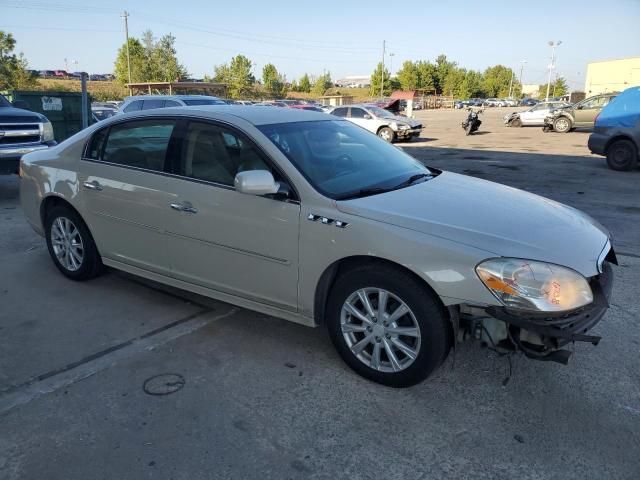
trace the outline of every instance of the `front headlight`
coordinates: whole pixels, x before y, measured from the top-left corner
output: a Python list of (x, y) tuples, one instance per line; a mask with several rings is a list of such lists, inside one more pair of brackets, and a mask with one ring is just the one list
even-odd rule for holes
[(54, 133), (53, 128), (51, 122), (47, 121), (43, 123), (43, 139), (41, 139), (45, 142), (52, 141), (54, 140)]
[(401, 130), (405, 130), (410, 129), (410, 126), (405, 124), (398, 124), (398, 129)]
[(476, 267), (476, 272), (483, 283), (506, 307), (518, 309), (545, 312), (558, 312), (572, 310), (593, 302), (593, 294), (585, 278), (578, 273), (570, 269), (556, 265), (542, 262), (511, 258), (497, 258), (484, 261)]

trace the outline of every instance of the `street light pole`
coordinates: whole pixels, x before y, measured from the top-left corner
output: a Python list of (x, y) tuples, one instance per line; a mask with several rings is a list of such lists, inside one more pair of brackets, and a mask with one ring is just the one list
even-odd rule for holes
[(527, 62), (526, 60), (522, 60), (521, 63), (521, 67), (519, 79), (519, 83), (520, 83), (522, 89), (522, 79), (524, 66)]
[(551, 62), (549, 65), (548, 83), (547, 86), (546, 97), (545, 101), (549, 100), (550, 87), (551, 81), (552, 71), (555, 67), (555, 48), (559, 46), (562, 42), (563, 41), (558, 41), (554, 43), (553, 41), (549, 41), (548, 44), (552, 47), (552, 51)]
[(393, 73), (393, 58), (395, 54), (393, 53), (391, 53), (389, 54), (390, 58), (390, 78), (392, 77)]
[(128, 25), (128, 17), (129, 15), (127, 11), (124, 11), (121, 17), (124, 18), (125, 29), (126, 47), (127, 63), (128, 73), (129, 95), (133, 94), (132, 93), (131, 84), (131, 72), (130, 55), (129, 48)]
[(381, 78), (380, 95), (381, 101), (384, 97), (384, 68), (385, 56), (386, 42), (387, 41), (383, 40), (382, 61)]

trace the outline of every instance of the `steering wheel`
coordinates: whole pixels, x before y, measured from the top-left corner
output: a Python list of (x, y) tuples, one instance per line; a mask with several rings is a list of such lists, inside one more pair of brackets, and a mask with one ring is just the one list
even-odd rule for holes
[(354, 159), (350, 155), (346, 154), (341, 154), (335, 158), (332, 165), (334, 174), (336, 176), (338, 176), (349, 173), (354, 170), (356, 163)]

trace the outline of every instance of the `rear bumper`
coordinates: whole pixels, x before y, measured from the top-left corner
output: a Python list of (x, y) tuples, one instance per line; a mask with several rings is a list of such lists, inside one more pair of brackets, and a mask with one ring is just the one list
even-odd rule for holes
[[(488, 314), (497, 319), (505, 322), (517, 347), (523, 350), (527, 356), (541, 358), (549, 356), (568, 343), (579, 341), (591, 343), (595, 345), (599, 344), (600, 337), (587, 334), (602, 318), (608, 309), (613, 285), (613, 275), (610, 263), (606, 260), (602, 266), (602, 273), (592, 278), (590, 284), (594, 297), (592, 303), (580, 309), (560, 316), (528, 315), (512, 311), (503, 307), (490, 307), (485, 310)], [(519, 329), (535, 333), (539, 335), (543, 343), (542, 345), (527, 344), (519, 340)], [(609, 259), (615, 261), (615, 254), (611, 251)]]
[(0, 148), (0, 174), (7, 174), (18, 173), (20, 160), (23, 155), (40, 150), (48, 149), (50, 145), (44, 144), (37, 144), (39, 145), (21, 146), (13, 146)]
[(601, 155), (606, 155), (606, 145), (609, 137), (606, 136), (599, 133), (594, 132), (589, 136), (588, 141), (588, 147), (590, 151), (594, 154)]

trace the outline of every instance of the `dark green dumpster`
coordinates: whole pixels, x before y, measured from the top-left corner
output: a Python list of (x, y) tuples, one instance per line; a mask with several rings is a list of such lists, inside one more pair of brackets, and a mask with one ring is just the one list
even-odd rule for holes
[[(59, 142), (73, 135), (82, 129), (82, 94), (78, 92), (34, 91), (13, 91), (12, 97), (14, 101), (19, 100), (25, 101), (28, 105), (29, 110), (40, 113), (46, 116), (52, 124), (56, 141)], [(87, 117), (91, 120), (91, 99), (89, 98), (87, 103), (88, 107)]]

